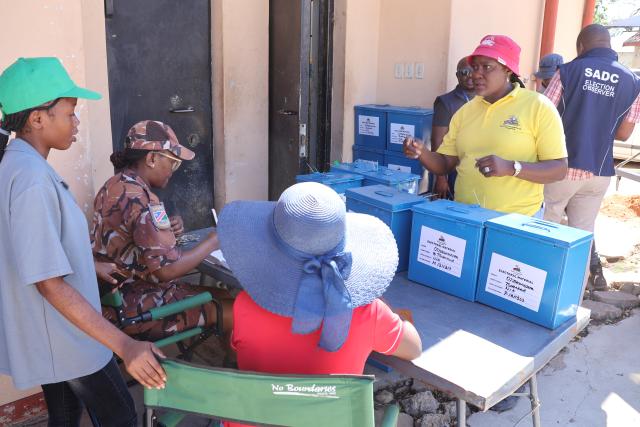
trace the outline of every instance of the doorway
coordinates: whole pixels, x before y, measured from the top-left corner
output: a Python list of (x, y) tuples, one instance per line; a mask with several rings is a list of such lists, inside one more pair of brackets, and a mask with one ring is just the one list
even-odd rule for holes
[(211, 40), (210, 7), (209, 0), (105, 0), (107, 53), (113, 146), (114, 151), (122, 149), (125, 135), (130, 127), (138, 121), (149, 119), (162, 121), (172, 127), (181, 143), (197, 153), (195, 159), (183, 163), (164, 190), (154, 190), (164, 202), (169, 215), (182, 215), (187, 230), (210, 226), (214, 198), (213, 175)]
[(284, 189), (295, 183), (295, 176), (302, 173), (327, 170), (329, 166), (331, 127), (331, 85), (333, 17), (333, 0), (270, 0), (269, 5), (269, 200), (276, 200)]

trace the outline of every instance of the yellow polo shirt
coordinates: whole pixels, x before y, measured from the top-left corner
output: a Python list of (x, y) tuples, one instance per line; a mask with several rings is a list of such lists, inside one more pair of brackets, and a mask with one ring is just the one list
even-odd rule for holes
[(515, 177), (484, 177), (475, 166), (476, 159), (492, 154), (508, 160), (517, 160), (523, 162), (534, 162), (567, 157), (564, 133), (561, 119), (556, 108), (548, 98), (536, 92), (515, 86), (509, 94), (492, 104), (477, 96), (457, 111), (450, 122), (449, 130), (438, 150), (440, 154), (459, 157), (458, 174), (455, 186), (455, 200), (466, 204), (478, 204), (486, 208), (508, 213), (520, 213), (533, 216), (540, 208), (543, 200), (543, 184), (538, 184)]

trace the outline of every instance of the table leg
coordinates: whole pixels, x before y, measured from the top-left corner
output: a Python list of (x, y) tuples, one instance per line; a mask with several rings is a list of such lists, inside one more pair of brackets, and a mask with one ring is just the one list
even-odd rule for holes
[(461, 399), (457, 399), (457, 427), (466, 427), (466, 401), (465, 401)]
[(532, 414), (533, 427), (540, 427), (540, 414), (539, 410), (540, 402), (538, 397), (537, 382), (537, 374), (534, 374), (529, 380), (530, 395)]

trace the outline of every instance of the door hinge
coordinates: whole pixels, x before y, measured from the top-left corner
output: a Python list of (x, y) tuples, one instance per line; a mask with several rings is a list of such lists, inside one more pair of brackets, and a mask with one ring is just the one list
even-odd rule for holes
[(304, 123), (300, 123), (299, 126), (299, 157), (302, 158), (306, 158), (307, 156), (307, 125)]

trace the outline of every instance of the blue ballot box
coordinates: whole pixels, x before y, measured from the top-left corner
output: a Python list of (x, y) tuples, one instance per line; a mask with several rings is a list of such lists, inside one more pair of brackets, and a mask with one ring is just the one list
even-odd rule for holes
[(373, 161), (378, 163), (378, 165), (383, 165), (385, 157), (384, 154), (384, 150), (371, 148), (366, 147), (358, 145), (353, 145), (352, 149), (354, 162), (358, 160), (362, 160)]
[(406, 157), (403, 153), (395, 151), (385, 150), (384, 153), (384, 166), (392, 170), (396, 170), (416, 174), (422, 176), (423, 172), (423, 168), (419, 160), (415, 159), (410, 159)]
[(417, 107), (389, 107), (387, 111), (386, 125), (387, 131), (386, 149), (399, 152), (403, 151), (403, 142), (406, 137), (410, 136), (418, 138), (428, 143), (430, 139), (433, 114), (433, 110)]
[(317, 182), (330, 187), (340, 194), (344, 193), (346, 189), (354, 187), (359, 187), (362, 185), (363, 177), (357, 174), (339, 173), (334, 172), (322, 173), (316, 172), (311, 174), (299, 175), (296, 176), (296, 183), (305, 182)]
[(330, 168), (330, 172), (343, 173), (357, 174), (362, 175), (363, 172), (376, 171), (380, 165), (377, 163), (359, 159), (358, 159), (351, 163), (347, 162), (337, 163), (332, 164)]
[(425, 202), (424, 198), (404, 192), (382, 185), (373, 185), (364, 187), (348, 189), (345, 193), (347, 211), (369, 214), (380, 219), (389, 226), (395, 238), (398, 247), (399, 257), (398, 272), (407, 270), (411, 232), (412, 212), (410, 207)]
[(386, 145), (387, 131), (387, 113), (388, 105), (382, 105), (369, 104), (365, 105), (358, 105), (354, 107), (354, 144), (371, 149), (384, 150)]
[(447, 200), (438, 200), (413, 206), (413, 217), (408, 277), (411, 280), (459, 297), (469, 301), (475, 301), (477, 279), (480, 265), (484, 233), (484, 225), (489, 220), (505, 214), (482, 208), (477, 205), (469, 205)]
[(363, 186), (375, 185), (380, 184), (392, 187), (405, 192), (413, 194), (417, 194), (421, 177), (420, 175), (393, 170), (383, 166), (379, 166), (377, 170), (373, 171), (361, 172), (364, 178), (363, 182)]
[(510, 214), (487, 221), (483, 255), (477, 290), (477, 301), (551, 329), (556, 328), (575, 315), (580, 302), (587, 265), (589, 261), (592, 233), (566, 226), (541, 220), (518, 214)]

